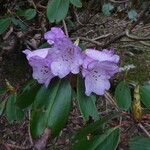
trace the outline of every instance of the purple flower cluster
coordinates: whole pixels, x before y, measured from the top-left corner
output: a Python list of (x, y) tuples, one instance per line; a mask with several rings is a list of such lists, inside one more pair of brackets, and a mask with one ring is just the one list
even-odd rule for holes
[(52, 47), (50, 48), (40, 49), (33, 51), (28, 50), (22, 51), (25, 53), (30, 65), (32, 66), (33, 70), (33, 78), (37, 80), (39, 83), (43, 84), (47, 87), (53, 77), (58, 76), (59, 78), (63, 78), (69, 74), (69, 73), (78, 74), (81, 69), (82, 74), (85, 79), (85, 85), (86, 89), (85, 93), (89, 96), (92, 92), (96, 93), (98, 95), (103, 95), (105, 91), (109, 89), (110, 88), (110, 84), (109, 80), (114, 74), (118, 72), (118, 68), (117, 64), (119, 60), (119, 56), (114, 54), (114, 52), (110, 50), (111, 51), (107, 50), (100, 51), (92, 49), (88, 49), (84, 52), (81, 51), (80, 47), (72, 43), (72, 42), (64, 33), (60, 28), (53, 27), (51, 30), (45, 33), (44, 37), (47, 41)]

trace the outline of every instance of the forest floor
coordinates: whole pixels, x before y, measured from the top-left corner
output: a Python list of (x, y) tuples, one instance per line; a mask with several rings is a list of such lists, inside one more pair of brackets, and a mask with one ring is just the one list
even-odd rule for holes
[[(31, 78), (32, 73), (31, 69), (27, 63), (24, 54), (22, 54), (22, 50), (24, 50), (26, 46), (21, 46), (22, 42), (18, 41), (17, 40), (18, 44), (13, 45), (14, 38), (16, 38), (12, 32), (7, 39), (2, 41), (0, 55), (0, 86), (5, 86), (5, 79), (7, 79), (12, 85), (18, 89), (29, 79)], [(119, 41), (111, 44), (108, 48), (111, 49), (115, 49), (117, 53), (121, 56), (120, 62), (120, 66), (128, 65), (133, 64), (135, 67), (128, 72), (128, 80), (141, 83), (150, 82), (150, 47), (142, 45), (137, 41), (131, 42), (126, 36)], [(87, 38), (92, 39), (108, 34), (109, 35), (105, 38), (98, 40), (101, 44), (104, 44), (116, 35), (116, 33), (120, 34), (126, 27), (129, 22), (125, 19), (123, 20), (119, 19), (114, 16), (108, 17), (103, 17), (102, 14), (98, 14), (92, 18), (89, 24), (87, 24), (83, 27), (79, 28), (76, 32), (70, 34), (72, 38), (80, 36)], [(3, 144), (0, 146), (0, 150), (11, 150), (27, 148), (31, 143), (28, 125), (29, 119), (27, 114), (25, 120), (21, 122), (16, 122), (13, 124), (8, 123), (6, 117), (2, 116), (0, 118), (0, 138)], [(74, 98), (73, 103), (74, 105), (70, 114), (69, 120), (66, 126), (57, 138), (53, 140), (49, 140), (47, 147), (48, 150), (68, 150), (72, 148), (70, 148), (72, 135), (79, 129), (84, 126), (83, 120), (77, 106), (77, 102)], [(130, 126), (126, 126), (122, 128), (121, 135), (121, 142), (117, 150), (128, 150), (128, 140), (132, 137), (136, 135), (146, 135), (131, 119), (127, 119), (122, 121), (130, 122)], [(106, 103), (105, 97), (101, 97), (97, 103), (97, 106), (100, 114), (104, 115), (107, 114), (107, 111), (113, 110), (115, 106), (110, 106), (113, 104)], [(150, 33), (150, 26), (145, 27), (142, 23), (135, 27), (134, 32), (135, 34), (142, 35), (145, 33)], [(93, 46), (100, 49), (100, 47), (92, 43), (82, 41), (82, 47), (89, 47)], [(145, 127), (150, 133), (150, 128), (147, 122), (147, 126), (145, 123)], [(30, 34), (26, 40), (31, 41), (32, 38)], [(116, 76), (116, 80), (121, 78)], [(11, 47), (11, 43), (13, 47), (9, 48), (9, 44)], [(40, 34), (39, 32), (34, 34)], [(43, 34), (39, 35), (43, 37)], [(36, 38), (33, 39), (36, 41)]]

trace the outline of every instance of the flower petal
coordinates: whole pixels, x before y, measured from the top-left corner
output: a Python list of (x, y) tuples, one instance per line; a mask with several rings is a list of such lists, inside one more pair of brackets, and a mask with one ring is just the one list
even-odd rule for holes
[(39, 83), (44, 84), (45, 84), (46, 88), (47, 87), (52, 78), (55, 76), (51, 71), (51, 69), (49, 65), (50, 64), (48, 64), (46, 59), (43, 59), (31, 58), (29, 62), (30, 66), (31, 65), (33, 69), (33, 78), (37, 80)]
[(54, 28), (50, 28), (52, 29), (44, 34), (44, 38), (46, 39), (49, 44), (54, 44), (54, 43), (57, 39), (61, 39), (65, 37), (66, 37), (62, 29), (57, 27), (52, 27)]
[(86, 91), (85, 92), (88, 97), (92, 92), (93, 92), (97, 94), (98, 95), (103, 95), (106, 89), (107, 91), (110, 87), (110, 84), (108, 79), (102, 78), (98, 78), (98, 80), (94, 80), (96, 79), (89, 77), (91, 76), (87, 76), (85, 79), (85, 83)]
[(47, 56), (50, 49), (51, 48), (46, 48), (44, 49), (39, 49), (34, 51), (30, 51), (29, 49), (24, 50), (23, 53), (26, 54), (28, 60), (31, 58), (36, 56), (37, 57), (43, 58), (43, 59), (47, 57), (45, 56)]
[(115, 52), (106, 50), (100, 51), (93, 49), (87, 49), (85, 53), (86, 53), (86, 55), (95, 60), (102, 61), (110, 61), (116, 63), (118, 63), (119, 59), (119, 56), (114, 54), (114, 53)]
[(109, 75), (110, 77), (114, 75), (115, 73), (119, 72), (119, 68), (116, 63), (111, 62), (107, 61), (103, 61), (105, 62), (100, 62), (99, 65), (101, 69), (105, 71), (105, 74)]
[(69, 65), (63, 61), (61, 59), (60, 61), (54, 62), (51, 63), (51, 69), (52, 73), (56, 76), (60, 76), (58, 77), (62, 78), (69, 74), (70, 70)]
[(51, 65), (52, 70), (53, 74), (57, 75), (61, 78), (65, 77), (67, 75), (71, 72), (71, 73), (75, 74), (79, 73), (80, 66), (82, 65), (83, 61), (83, 57), (81, 51), (81, 50), (78, 46), (72, 45), (74, 44), (70, 41), (71, 40), (66, 38), (60, 45), (54, 45), (54, 49), (55, 47), (57, 50), (57, 58), (55, 58)]
[(51, 54), (53, 54), (53, 49), (49, 48), (45, 48), (47, 49), (41, 49), (33, 51), (27, 50), (23, 51), (23, 53), (25, 53), (31, 67), (32, 67), (33, 71), (33, 78), (37, 80), (39, 83), (44, 84), (46, 85), (44, 86), (48, 86), (48, 85), (50, 81), (50, 80), (56, 75), (52, 74), (50, 66), (52, 59)]

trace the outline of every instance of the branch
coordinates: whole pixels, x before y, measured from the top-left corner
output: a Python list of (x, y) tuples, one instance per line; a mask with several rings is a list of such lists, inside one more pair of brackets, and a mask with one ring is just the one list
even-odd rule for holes
[(85, 26), (80, 22), (79, 17), (76, 11), (76, 9), (73, 5), (73, 12), (77, 22), (78, 23), (83, 26)]
[(138, 41), (145, 46), (150, 47), (150, 44), (143, 41)]
[(67, 26), (65, 20), (61, 21), (63, 22), (63, 24), (66, 36), (69, 37)]
[[(78, 37), (79, 39), (85, 41), (90, 42), (97, 45), (97, 46), (101, 46), (101, 43), (94, 40), (83, 37)], [(78, 38), (71, 38), (72, 40), (76, 40)]]
[(109, 92), (105, 91), (104, 96), (106, 99), (107, 100), (114, 105), (116, 110), (119, 111), (119, 107), (117, 105), (115, 100), (111, 95)]
[(110, 36), (111, 34), (112, 33), (107, 33), (109, 34), (102, 35), (91, 40), (97, 40), (106, 38)]
[(113, 3), (120, 4), (125, 3), (130, 1), (128, 0), (116, 1), (114, 0), (108, 0)]
[(113, 43), (116, 42), (125, 36), (125, 32), (123, 32), (121, 33), (109, 41), (103, 45), (101, 45), (102, 48), (106, 48), (107, 47)]
[(11, 26), (9, 31), (7, 32), (3, 38), (3, 40), (6, 40), (14, 30), (13, 31), (13, 27)]
[(146, 134), (150, 139), (150, 134), (140, 122), (138, 125)]
[(147, 37), (140, 37), (130, 34), (128, 28), (125, 32), (127, 37), (129, 37), (131, 39), (141, 41), (146, 41), (150, 40), (150, 37), (146, 38)]
[(2, 143), (3, 145), (10, 148), (10, 147), (14, 149), (24, 150), (28, 150), (32, 149), (32, 146), (29, 146), (27, 147), (15, 145), (6, 143)]
[(32, 146), (33, 146), (33, 142), (30, 130), (30, 126), (31, 114), (30, 109), (28, 112), (29, 121), (28, 128), (29, 140)]
[(81, 40), (85, 41), (90, 42), (98, 46), (101, 46), (101, 43), (96, 41), (97, 40), (106, 38), (110, 36), (112, 34), (107, 34), (100, 36), (93, 39), (91, 39), (84, 37), (71, 38), (72, 40), (76, 40), (78, 38)]

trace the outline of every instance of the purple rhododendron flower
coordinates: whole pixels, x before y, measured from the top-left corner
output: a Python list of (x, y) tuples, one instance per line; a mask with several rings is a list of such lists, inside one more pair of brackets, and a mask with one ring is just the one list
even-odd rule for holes
[(44, 48), (46, 49), (39, 49), (34, 51), (26, 50), (22, 52), (25, 53), (30, 65), (32, 66), (33, 70), (33, 78), (36, 79), (39, 83), (43, 84), (47, 87), (52, 78), (55, 76), (51, 71), (51, 70), (50, 66), (52, 61), (51, 62), (52, 58), (51, 60), (52, 55), (50, 55), (50, 53), (52, 54), (53, 52), (53, 50), (49, 48)]
[[(73, 44), (71, 40), (65, 36), (63, 31), (59, 28), (53, 28), (45, 34), (45, 38), (49, 43), (53, 43), (53, 47), (54, 47), (57, 54), (57, 56), (53, 61), (51, 65), (51, 69), (53, 74), (60, 77), (61, 78), (65, 77), (67, 75), (71, 72), (71, 73), (75, 74), (79, 73), (79, 69), (83, 62), (83, 58), (80, 47)], [(49, 42), (49, 40), (52, 41), (54, 42)], [(58, 34), (59, 33), (61, 34)]]
[(88, 95), (88, 96), (93, 92), (99, 95), (103, 95), (105, 91), (109, 89), (110, 88), (110, 84), (109, 79), (117, 72), (119, 68), (118, 68), (117, 64), (119, 60), (119, 56), (114, 54), (114, 51), (110, 50), (111, 51), (107, 50), (99, 51), (92, 49), (87, 49), (84, 54), (83, 52), (82, 54), (80, 47), (72, 43), (72, 41), (65, 35), (63, 31), (59, 28), (54, 27), (49, 31), (45, 33), (44, 37), (47, 41), (48, 43), (52, 45), (52, 48), (48, 48), (36, 50), (34, 51), (27, 50), (23, 51), (25, 53), (30, 65), (32, 66), (33, 70), (33, 78), (37, 80), (38, 82), (46, 85), (47, 86), (53, 77), (57, 76), (61, 78), (65, 77), (66, 76), (71, 72), (71, 73), (75, 74), (79, 73), (81, 64), (82, 66), (82, 73), (85, 78), (86, 95)]
[(82, 67), (83, 65), (82, 73), (85, 78), (85, 84), (86, 90), (85, 92), (88, 97), (92, 92), (93, 92), (97, 94), (98, 95), (103, 95), (105, 91), (106, 89), (107, 91), (110, 87), (110, 83), (109, 80), (114, 74), (118, 72), (119, 68), (118, 68), (117, 64), (119, 61), (119, 56), (114, 54), (114, 52), (110, 50), (111, 51), (107, 50), (100, 51), (92, 49), (87, 49), (85, 53), (86, 55)]
[(75, 74), (79, 73), (80, 66), (81, 66), (83, 62), (83, 58), (81, 53), (81, 49), (77, 46), (75, 46), (69, 39), (67, 40), (61, 45), (57, 45), (56, 49), (57, 51), (57, 58), (53, 61), (51, 65), (51, 69), (54, 75), (59, 76), (61, 78), (65, 77), (67, 75), (71, 72), (71, 73)]
[(79, 73), (80, 66), (82, 65), (83, 61), (83, 57), (81, 51), (81, 50), (78, 46), (74, 45), (70, 39), (66, 37), (63, 31), (59, 28), (52, 28), (51, 30), (46, 33), (45, 34), (45, 39), (47, 39), (48, 43), (51, 44), (52, 44), (52, 48), (41, 49), (37, 50), (31, 52), (30, 50), (25, 50), (24, 52), (26, 55), (30, 65), (32, 66), (33, 70), (33, 78), (38, 80), (39, 83), (43, 83), (47, 86), (52, 78), (55, 76), (59, 76), (61, 78), (65, 77), (67, 75), (71, 72), (71, 73), (75, 74)]

